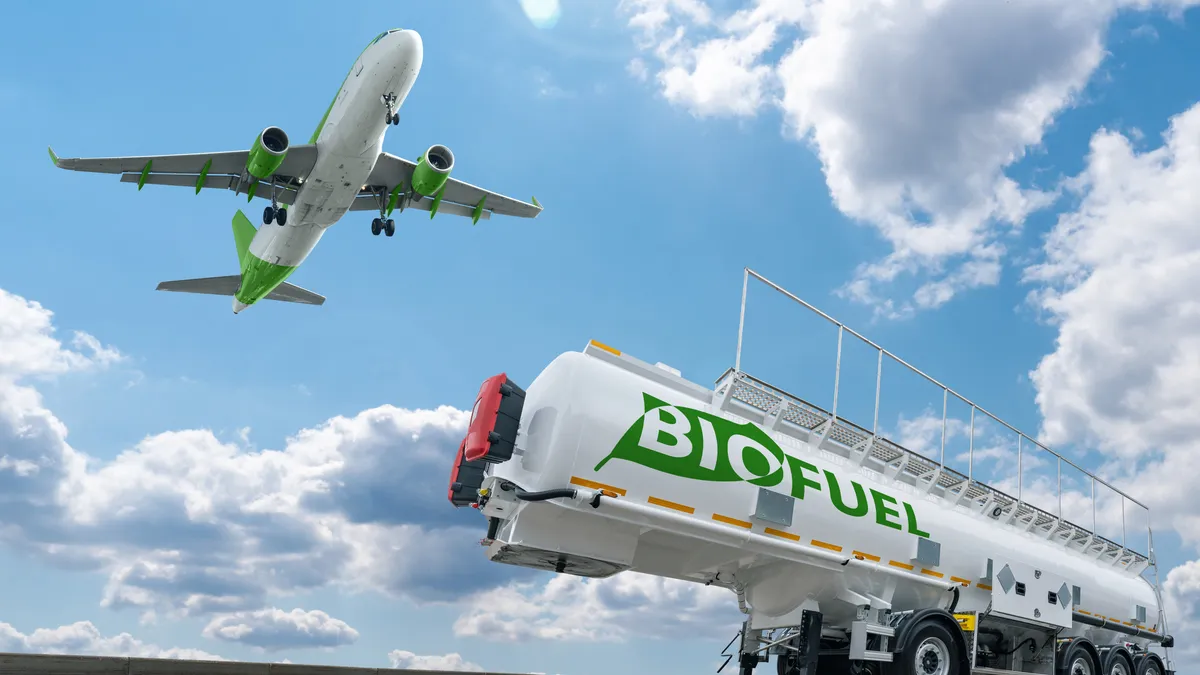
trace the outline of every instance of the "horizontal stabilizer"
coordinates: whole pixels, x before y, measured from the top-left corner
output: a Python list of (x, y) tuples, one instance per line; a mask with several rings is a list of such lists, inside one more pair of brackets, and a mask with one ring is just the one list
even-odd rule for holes
[(278, 286), (265, 296), (265, 299), (288, 302), (313, 305), (322, 305), (325, 301), (325, 297), (295, 285), (284, 282)]
[[(156, 290), (189, 293), (234, 296), (240, 287), (241, 276), (227, 276), (160, 282)], [(325, 297), (295, 285), (283, 282), (265, 296), (265, 299), (279, 301), (313, 305), (322, 305), (325, 301)]]
[(202, 294), (207, 294), (227, 296), (234, 296), (241, 284), (241, 277), (236, 275), (160, 282), (155, 290)]

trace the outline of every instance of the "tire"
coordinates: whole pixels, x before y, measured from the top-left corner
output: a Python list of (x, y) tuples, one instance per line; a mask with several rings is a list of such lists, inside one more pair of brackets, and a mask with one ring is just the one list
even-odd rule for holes
[(895, 654), (892, 667), (886, 672), (897, 675), (969, 675), (961, 669), (963, 657), (954, 636), (946, 626), (936, 621), (925, 621), (907, 636), (907, 644), (902, 652)]
[(371, 230), (372, 234), (376, 236), (379, 235), (382, 229), (382, 221), (378, 218), (374, 218), (371, 225)]
[(1142, 654), (1136, 660), (1135, 675), (1165, 675), (1165, 669), (1162, 663), (1154, 655)]
[(1099, 667), (1095, 662), (1091, 653), (1080, 643), (1076, 642), (1070, 645), (1057, 670), (1058, 675), (1099, 675)]
[(286, 225), (287, 219), (287, 210), (280, 208), (276, 214), (276, 218), (278, 225), (282, 226)]
[(270, 224), (274, 218), (274, 211), (272, 207), (269, 206), (264, 209), (263, 216), (263, 220), (264, 224)]
[(384, 232), (387, 237), (392, 237), (395, 232), (395, 227), (394, 220), (389, 219), (384, 222)]
[(1100, 671), (1103, 675), (1135, 675), (1133, 663), (1127, 653), (1122, 649), (1111, 648), (1105, 651), (1102, 658), (1103, 664)]

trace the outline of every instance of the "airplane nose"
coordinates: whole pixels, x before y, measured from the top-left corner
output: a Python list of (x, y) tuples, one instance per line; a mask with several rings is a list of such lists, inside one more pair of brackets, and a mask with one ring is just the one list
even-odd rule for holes
[(394, 32), (389, 36), (394, 46), (394, 48), (405, 61), (412, 63), (414, 62), (419, 65), (423, 56), (423, 41), (419, 33), (414, 30), (407, 29)]

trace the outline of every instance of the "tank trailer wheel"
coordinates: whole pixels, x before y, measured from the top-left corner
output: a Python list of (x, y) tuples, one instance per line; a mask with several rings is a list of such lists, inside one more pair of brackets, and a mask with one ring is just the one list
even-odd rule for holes
[(957, 643), (948, 629), (939, 622), (928, 621), (918, 627), (910, 634), (907, 645), (902, 652), (895, 654), (889, 673), (896, 675), (968, 675), (960, 670), (962, 657)]
[(1063, 660), (1058, 668), (1058, 675), (1099, 675), (1099, 670), (1091, 654), (1083, 644), (1077, 642), (1070, 645)]
[(1102, 675), (1135, 675), (1132, 662), (1124, 651), (1113, 648), (1107, 650), (1103, 657), (1103, 666), (1101, 670)]
[(1144, 653), (1137, 658), (1135, 673), (1137, 675), (1163, 675), (1164, 670), (1158, 659)]

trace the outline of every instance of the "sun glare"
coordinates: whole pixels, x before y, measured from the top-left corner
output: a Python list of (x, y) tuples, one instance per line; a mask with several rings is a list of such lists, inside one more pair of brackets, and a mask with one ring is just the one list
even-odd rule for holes
[(540, 29), (549, 29), (557, 23), (561, 13), (559, 0), (520, 0), (521, 7), (532, 23)]

